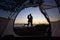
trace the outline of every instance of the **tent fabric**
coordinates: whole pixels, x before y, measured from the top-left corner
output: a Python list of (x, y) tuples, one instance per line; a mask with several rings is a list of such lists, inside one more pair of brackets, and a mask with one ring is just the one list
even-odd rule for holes
[[(21, 7), (21, 6), (23, 3), (25, 4), (24, 2), (25, 2), (26, 0), (18, 0), (18, 1), (17, 0), (0, 0), (0, 35), (3, 34), (4, 31), (5, 31), (5, 33), (8, 33), (7, 31), (9, 31), (10, 34), (10, 30), (9, 30), (10, 28), (9, 27), (13, 28), (13, 23), (14, 23), (16, 17), (17, 17), (17, 15), (21, 11), (21, 9), (24, 9), (22, 8), (23, 6)], [(44, 9), (51, 9), (51, 8), (55, 8), (55, 6), (51, 6), (51, 5), (42, 5), (42, 6)], [(5, 30), (5, 28), (8, 28)], [(11, 32), (11, 34), (14, 34)], [(15, 11), (17, 11), (15, 12)], [(12, 29), (12, 30), (14, 30)], [(6, 30), (8, 30), (6, 31)], [(37, 0), (36, 1), (37, 1)], [(60, 4), (60, 3), (59, 3)], [(10, 21), (11, 20), (11, 21)]]

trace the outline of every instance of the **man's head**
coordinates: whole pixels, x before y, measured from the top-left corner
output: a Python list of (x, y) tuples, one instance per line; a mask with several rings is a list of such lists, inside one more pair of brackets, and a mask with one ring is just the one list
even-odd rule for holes
[(29, 15), (31, 15), (30, 13)]

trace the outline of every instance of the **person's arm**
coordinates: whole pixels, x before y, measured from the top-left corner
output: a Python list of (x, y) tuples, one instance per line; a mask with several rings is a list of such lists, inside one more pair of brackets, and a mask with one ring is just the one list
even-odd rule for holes
[(26, 17), (29, 19), (29, 16)]

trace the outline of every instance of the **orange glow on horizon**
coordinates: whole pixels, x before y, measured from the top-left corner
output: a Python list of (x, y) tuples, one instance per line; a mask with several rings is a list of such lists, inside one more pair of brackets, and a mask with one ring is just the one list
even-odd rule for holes
[[(46, 21), (42, 22), (44, 21), (33, 21), (33, 24), (50, 24)], [(28, 22), (24, 21), (26, 22), (19, 21), (15, 21), (15, 24), (28, 24)]]

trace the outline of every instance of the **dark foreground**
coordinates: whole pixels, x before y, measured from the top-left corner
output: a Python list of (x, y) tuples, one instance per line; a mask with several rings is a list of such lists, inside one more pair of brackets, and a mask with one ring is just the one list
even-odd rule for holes
[(45, 24), (41, 24), (43, 25), (37, 25), (33, 27), (25, 27), (21, 28), (19, 27), (15, 27), (14, 30), (17, 35), (26, 36), (42, 36), (40, 37), (48, 36), (47, 29), (49, 26), (50, 25)]

